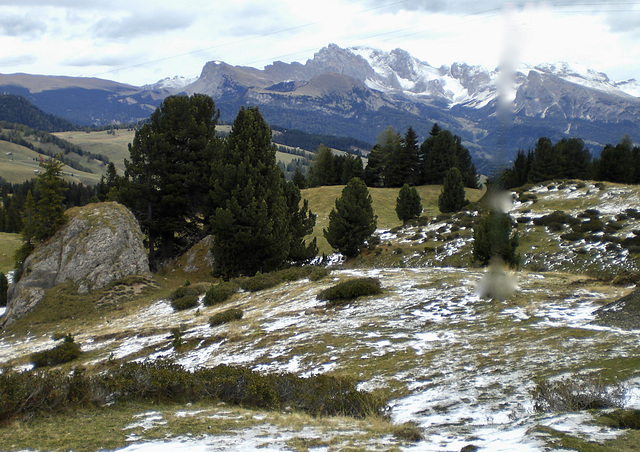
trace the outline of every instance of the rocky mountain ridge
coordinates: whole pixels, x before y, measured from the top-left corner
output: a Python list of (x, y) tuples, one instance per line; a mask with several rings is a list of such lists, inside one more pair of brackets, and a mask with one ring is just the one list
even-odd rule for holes
[(564, 63), (524, 66), (512, 71), (485, 68), (458, 62), (448, 66), (434, 67), (398, 48), (389, 52), (367, 47), (342, 48), (332, 43), (304, 63), (285, 63), (277, 61), (260, 69), (230, 65), (220, 61), (207, 62), (197, 80), (178, 77), (164, 79), (155, 84), (141, 87), (97, 85), (80, 78), (76, 84), (65, 78), (65, 84), (47, 87), (22, 77), (17, 84), (15, 76), (0, 75), (0, 91), (22, 94), (44, 110), (78, 122), (102, 124), (117, 121), (123, 122), (144, 119), (166, 96), (183, 92), (187, 94), (202, 93), (212, 96), (221, 110), (223, 121), (231, 121), (241, 106), (257, 105), (268, 122), (274, 125), (307, 132), (351, 137), (373, 143), (380, 132), (390, 125), (402, 133), (411, 125), (421, 138), (425, 138), (434, 122), (458, 135), (470, 150), (479, 168), (504, 164), (520, 149), (530, 149), (539, 137), (546, 136), (555, 141), (567, 137), (581, 137), (595, 155), (608, 143), (616, 143), (625, 135), (640, 137), (640, 85), (634, 80), (614, 82), (601, 72)]

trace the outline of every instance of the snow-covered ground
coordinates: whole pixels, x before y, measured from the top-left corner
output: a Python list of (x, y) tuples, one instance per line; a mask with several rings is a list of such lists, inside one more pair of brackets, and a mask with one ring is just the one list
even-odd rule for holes
[[(547, 425), (595, 440), (610, 437), (617, 433), (589, 424), (591, 414), (542, 415), (534, 412), (530, 394), (535, 378), (587, 369), (590, 363), (605, 359), (625, 358), (639, 354), (638, 332), (627, 332), (590, 324), (595, 308), (623, 293), (624, 289), (604, 288), (595, 290), (565, 283), (562, 276), (527, 273), (518, 275), (519, 291), (508, 302), (486, 301), (477, 296), (474, 288), (483, 275), (482, 271), (433, 267), (418, 269), (336, 270), (320, 284), (302, 280), (255, 294), (242, 294), (230, 304), (243, 308), (246, 316), (239, 323), (211, 328), (207, 325), (208, 315), (222, 308), (199, 308), (202, 315), (195, 316), (196, 309), (175, 314), (164, 300), (157, 301), (137, 315), (101, 325), (76, 336), (76, 341), (94, 357), (87, 365), (112, 357), (133, 360), (171, 358), (189, 369), (220, 364), (243, 364), (261, 372), (291, 372), (302, 376), (330, 372), (357, 373), (362, 391), (386, 387), (398, 395), (390, 402), (392, 421), (399, 423), (414, 421), (419, 425), (426, 439), (406, 450), (427, 451), (459, 450), (470, 443), (488, 450), (545, 450), (541, 438), (529, 432), (535, 425)], [(320, 431), (288, 431), (266, 424), (221, 436), (173, 439), (170, 443), (144, 443), (141, 437), (132, 437), (128, 451), (164, 448), (191, 450), (288, 450), (285, 439), (302, 435), (328, 435)], [(341, 309), (327, 310), (315, 295), (338, 280), (358, 276), (380, 277), (385, 291), (381, 296), (360, 300)], [(38, 349), (50, 348), (53, 342), (49, 337), (30, 337), (26, 339), (6, 337), (0, 338), (0, 365)], [(171, 345), (170, 329), (177, 324), (184, 325), (182, 339), (196, 344), (190, 351), (176, 352)], [(629, 404), (637, 404), (639, 390), (637, 379), (629, 383)], [(96, 341), (107, 330), (116, 328), (124, 334)], [(156, 416), (142, 416), (131, 422), (163, 422)]]
[[(242, 293), (223, 306), (174, 312), (166, 300), (157, 300), (136, 315), (102, 323), (76, 334), (76, 340), (92, 357), (81, 364), (90, 365), (113, 358), (127, 360), (171, 358), (188, 369), (226, 364), (244, 365), (261, 372), (289, 372), (302, 376), (325, 373), (356, 375), (361, 390), (372, 391), (383, 388), (391, 394), (390, 411), (394, 423), (415, 422), (424, 434), (424, 441), (400, 449), (410, 451), (453, 451), (470, 444), (491, 451), (538, 451), (549, 450), (535, 426), (546, 426), (597, 442), (621, 433), (594, 424), (592, 413), (536, 413), (531, 395), (536, 379), (597, 372), (638, 356), (640, 349), (639, 331), (626, 331), (594, 324), (594, 310), (632, 290), (562, 273), (520, 272), (517, 276), (518, 291), (504, 302), (480, 299), (475, 288), (485, 273), (477, 270), (430, 266), (415, 268), (342, 269), (336, 265), (330, 276), (318, 282), (298, 281), (257, 293)], [(298, 429), (276, 426), (266, 418), (253, 426), (220, 434), (148, 442), (140, 432), (165, 421), (161, 414), (152, 411), (132, 419), (129, 451), (157, 450), (290, 451), (289, 439), (332, 437), (336, 445), (347, 432), (307, 427)], [(611, 217), (640, 204), (636, 191), (615, 186), (602, 190), (592, 185), (558, 187), (539, 186), (532, 189), (540, 198), (538, 204), (516, 203), (510, 214), (533, 218), (552, 212), (554, 199), (565, 203), (563, 209), (574, 216), (597, 203), (601, 215)], [(365, 298), (339, 309), (328, 309), (316, 294), (340, 280), (362, 276), (381, 278), (384, 294)], [(51, 335), (33, 336), (0, 338), (0, 366), (11, 365), (24, 370), (26, 355), (53, 346)], [(449, 227), (443, 222), (394, 233), (378, 231), (381, 240), (399, 243), (407, 236), (425, 235)], [(209, 328), (208, 317), (219, 310), (240, 306), (245, 313), (241, 322)], [(625, 406), (640, 408), (640, 372), (627, 371)], [(367, 450), (385, 450), (398, 445), (394, 437), (360, 439), (357, 445)], [(462, 236), (432, 254), (433, 258), (450, 255), (470, 242)], [(182, 339), (191, 345), (183, 351), (173, 349), (171, 331), (178, 325), (182, 330)], [(571, 246), (564, 245), (553, 259), (571, 255)], [(629, 259), (628, 254), (611, 256), (612, 266)], [(309, 450), (339, 450), (321, 446)], [(636, 227), (631, 219), (627, 227)]]

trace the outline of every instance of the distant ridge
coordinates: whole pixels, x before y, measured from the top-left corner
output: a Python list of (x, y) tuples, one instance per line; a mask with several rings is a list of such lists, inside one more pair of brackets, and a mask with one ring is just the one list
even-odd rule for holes
[(25, 125), (34, 129), (47, 132), (56, 132), (76, 129), (77, 125), (60, 117), (50, 114), (44, 112), (22, 96), (7, 94), (0, 94), (0, 121)]
[(402, 134), (410, 126), (416, 131), (419, 141), (425, 139), (434, 123), (458, 136), (469, 150), (479, 170), (485, 172), (509, 163), (519, 150), (532, 149), (539, 137), (547, 137), (553, 141), (573, 137), (581, 138), (596, 157), (606, 144), (616, 144), (626, 135), (640, 143), (640, 85), (634, 80), (616, 82), (595, 70), (565, 63), (542, 64), (535, 66), (522, 66), (512, 74), (459, 62), (434, 68), (399, 48), (388, 52), (368, 47), (343, 48), (331, 43), (304, 63), (273, 62), (262, 69), (230, 65), (220, 61), (207, 62), (196, 81), (182, 77), (165, 78), (155, 84), (136, 87), (98, 79), (29, 76), (24, 74), (0, 75), (0, 92), (23, 95), (41, 109), (81, 125), (98, 125), (135, 122), (147, 118), (166, 96), (182, 93), (211, 95), (221, 112), (221, 121), (230, 123), (241, 107), (257, 106), (270, 125), (317, 135), (347, 137), (374, 144), (377, 137), (389, 125)]

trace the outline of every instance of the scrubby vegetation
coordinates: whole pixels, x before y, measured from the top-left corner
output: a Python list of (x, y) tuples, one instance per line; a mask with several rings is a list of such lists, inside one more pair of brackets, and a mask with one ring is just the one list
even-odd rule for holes
[(197, 306), (199, 297), (205, 292), (205, 288), (201, 285), (190, 285), (186, 286), (183, 286), (175, 290), (169, 297), (172, 307), (176, 310), (185, 310)]
[(379, 279), (375, 278), (358, 278), (342, 282), (324, 290), (317, 295), (317, 299), (329, 301), (329, 306), (334, 306), (339, 305), (359, 297), (364, 296), (376, 295), (382, 293), (382, 287)]
[(537, 411), (555, 411), (560, 412), (610, 408), (617, 408), (622, 406), (623, 388), (619, 386), (608, 386), (601, 378), (595, 377), (581, 378), (577, 376), (554, 381), (542, 380), (538, 382), (532, 392), (534, 407)]
[(209, 318), (209, 323), (211, 327), (213, 327), (228, 323), (233, 321), (242, 319), (243, 315), (243, 311), (238, 308), (231, 308), (224, 311), (218, 313), (214, 315)]
[(373, 414), (384, 415), (386, 410), (386, 402), (377, 395), (356, 390), (356, 381), (346, 378), (323, 375), (301, 378), (290, 374), (274, 375), (263, 375), (242, 367), (220, 366), (188, 372), (178, 365), (168, 361), (140, 363), (131, 362), (112, 368), (101, 374), (91, 374), (82, 368), (76, 369), (69, 374), (59, 371), (6, 372), (0, 375), (0, 422), (6, 422), (16, 418), (28, 419), (39, 414), (52, 413), (80, 406), (139, 400), (160, 403), (178, 402), (219, 401), (239, 406), (280, 410), (286, 407), (315, 415), (342, 415), (360, 418)]
[(52, 349), (34, 353), (31, 356), (31, 360), (35, 367), (38, 368), (58, 365), (72, 361), (79, 357), (82, 353), (79, 345), (74, 340), (71, 333), (64, 337), (63, 342)]

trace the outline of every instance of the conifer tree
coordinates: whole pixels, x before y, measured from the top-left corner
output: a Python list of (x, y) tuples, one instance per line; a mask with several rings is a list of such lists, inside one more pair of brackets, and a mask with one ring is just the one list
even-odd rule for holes
[(371, 196), (364, 182), (358, 178), (353, 178), (344, 188), (340, 197), (336, 200), (335, 205), (329, 215), (329, 227), (322, 232), (331, 247), (348, 257), (352, 257), (358, 255), (360, 248), (371, 236), (375, 230), (377, 222), (373, 209)]
[[(219, 114), (212, 99), (206, 95), (196, 94), (192, 96), (170, 96), (152, 113), (150, 122), (136, 132), (133, 142), (129, 147), (130, 159), (125, 159), (125, 179), (121, 181), (122, 188), (119, 199), (133, 211), (148, 239), (150, 264), (154, 267), (174, 256), (179, 246), (189, 246), (202, 236), (203, 220), (210, 213), (204, 211), (208, 194), (209, 169), (216, 147), (215, 127)], [(107, 184), (111, 183), (108, 176)]]
[(411, 187), (407, 184), (404, 184), (402, 188), (400, 189), (399, 194), (396, 200), (396, 207), (395, 209), (398, 217), (403, 223), (404, 226), (409, 220), (418, 218), (422, 212), (422, 205), (420, 196), (415, 187)]
[(259, 271), (264, 272), (275, 270), (283, 264), (289, 254), (292, 238), (287, 205), (281, 180), (281, 172), (276, 163), (276, 149), (271, 140), (271, 130), (256, 107), (241, 108), (233, 123), (232, 129), (224, 146), (219, 150), (212, 167), (212, 177), (211, 204), (217, 207), (212, 217), (214, 272), (225, 278), (241, 275), (252, 276)]
[(473, 250), (474, 258), (482, 265), (486, 267), (494, 256), (499, 256), (504, 262), (513, 267), (517, 266), (519, 262), (519, 257), (516, 252), (518, 244), (518, 236), (512, 225), (511, 217), (507, 213), (496, 211), (491, 211), (478, 219), (474, 226), (474, 235)]
[(23, 228), (21, 232), (22, 239), (26, 247), (32, 247), (36, 232), (36, 206), (32, 192), (29, 190), (27, 194), (23, 211)]
[(310, 187), (314, 187), (332, 185), (337, 185), (340, 181), (340, 176), (335, 168), (335, 158), (330, 149), (321, 144), (318, 148), (310, 167), (308, 181)]
[(309, 211), (308, 200), (304, 199), (301, 206), (301, 194), (299, 188), (292, 182), (283, 182), (283, 189), (287, 204), (287, 214), (289, 217), (289, 227), (291, 235), (291, 240), (289, 254), (286, 259), (293, 262), (303, 263), (312, 259), (318, 254), (317, 241), (315, 237), (310, 243), (305, 243), (305, 238), (311, 234), (316, 223), (316, 215)]
[(453, 166), (446, 174), (441, 193), (438, 199), (438, 205), (441, 212), (444, 213), (456, 212), (462, 209), (463, 206), (469, 202), (464, 198), (466, 197), (462, 176), (457, 168)]
[(405, 183), (413, 185), (419, 182), (418, 154), (417, 137), (413, 129), (409, 127), (404, 138), (396, 142), (394, 146), (390, 151), (386, 160), (386, 165), (384, 173), (385, 177), (385, 187), (400, 187)]
[(47, 160), (41, 160), (40, 165), (42, 169), (38, 174), (35, 187), (37, 196), (35, 222), (33, 237), (38, 241), (44, 241), (51, 237), (67, 220), (65, 213), (64, 198), (65, 187), (61, 175), (64, 164), (59, 160), (51, 158)]

